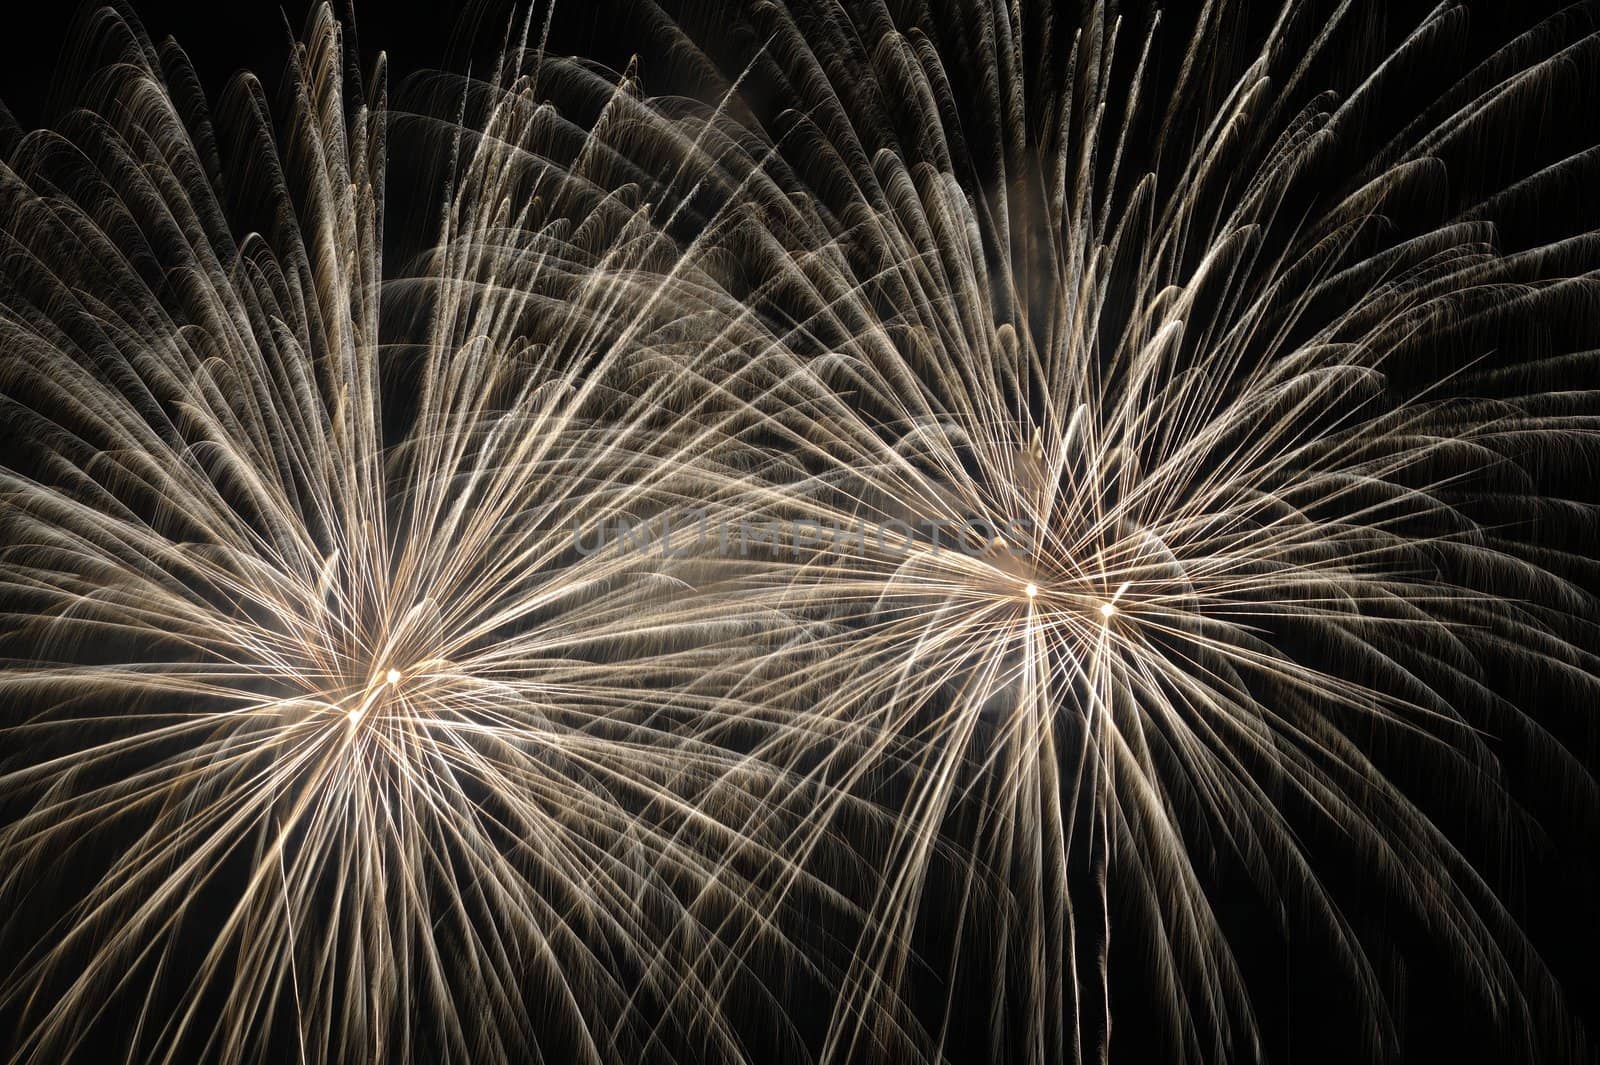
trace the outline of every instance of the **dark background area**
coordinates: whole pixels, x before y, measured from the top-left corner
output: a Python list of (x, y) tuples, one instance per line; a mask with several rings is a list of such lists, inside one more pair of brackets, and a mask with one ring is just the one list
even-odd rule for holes
[[(1592, 814), (1572, 809), (1570, 797), (1547, 788), (1537, 764), (1519, 764), (1515, 751), (1506, 753), (1513, 793), (1525, 799), (1549, 834), (1547, 839), (1505, 859), (1503, 892), (1542, 956), (1566, 989), (1570, 1006), (1592, 1033), (1600, 1032), (1600, 1001), (1589, 982), (1600, 951), (1600, 922), (1593, 903), (1600, 894), (1600, 863)], [(1241, 883), (1237, 904), (1222, 909), (1241, 956), (1270, 1059), (1300, 1065), (1349, 1062), (1359, 1043), (1353, 1031), (1355, 1013), (1341, 982), (1330, 978), (1321, 947), (1280, 941), (1272, 920), (1261, 920), (1261, 900)], [(1409, 1062), (1518, 1062), (1480, 1001), (1461, 990), (1452, 960), (1415, 923), (1385, 916), (1381, 899), (1357, 918), (1389, 931), (1403, 997), (1395, 1003)], [(154, 39), (176, 36), (214, 98), (233, 72), (249, 68), (273, 88), (312, 3), (300, 0), (280, 5), (267, 2), (198, 3), (187, 0), (141, 0), (132, 6)], [(392, 95), (403, 109), (419, 71), (483, 69), (498, 49), (510, 4), (477, 0), (465, 5), (356, 1), (353, 15), (361, 53), (368, 67), (380, 49), (388, 54)], [(12, 5), (0, 21), (0, 100), (24, 129), (47, 124), (71, 103), (85, 60), (74, 29), (92, 3), (60, 1)], [(651, 46), (647, 33), (620, 16), (627, 0), (612, 4), (574, 0), (558, 6), (549, 47), (553, 53), (582, 54), (617, 67)], [(426, 186), (428, 162), (397, 153), (389, 160), (401, 203), (388, 219), (386, 243), (401, 259), (431, 238), (423, 196), (406, 203), (406, 184)], [(1575, 189), (1571, 203), (1550, 202), (1505, 235), (1512, 246), (1592, 227), (1600, 188)], [(1159, 1044), (1140, 1020), (1143, 989), (1133, 984), (1114, 987), (1114, 1062), (1158, 1061)], [(1480, 4), (1468, 49), (1505, 38), (1556, 4)], [(1525, 131), (1532, 137), (1596, 139), (1594, 100), (1553, 101), (1556, 129)], [(1433, 5), (1373, 1), (1398, 27)], [(1596, 765), (1592, 724), (1588, 733), (1561, 737), (1591, 769)], [(1582, 471), (1566, 477), (1561, 490), (1594, 498), (1592, 475)], [(1349, 896), (1360, 897), (1361, 868), (1349, 866)], [(1530, 712), (1559, 692), (1526, 692)], [(1163, 5), (1181, 25), (1185, 5)], [(1593, 721), (1596, 707), (1564, 714)], [(1594, 555), (1594, 544), (1573, 543), (1567, 548)], [(986, 1060), (982, 1042), (971, 1048), (972, 1061)], [(648, 89), (656, 75), (647, 61), (642, 71)], [(697, 3), (689, 15), (702, 18), (707, 6)]]

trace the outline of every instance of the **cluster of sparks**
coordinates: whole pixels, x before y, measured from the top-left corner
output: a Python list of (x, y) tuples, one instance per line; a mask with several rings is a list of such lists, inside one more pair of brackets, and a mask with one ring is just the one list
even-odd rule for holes
[[(493, 78), (450, 80), (437, 109), (390, 110), (382, 66), (361, 86), (336, 19), (320, 9), (294, 52), (279, 120), (249, 75), (211, 113), (180, 50), (108, 11), (94, 27), (118, 61), (59, 130), (16, 137), (0, 170), (0, 417), (12, 427), (0, 479), (3, 709), (0, 1016), (14, 1020), (16, 1060), (150, 1060), (942, 1061), (958, 1056), (964, 1019), (986, 1018), (995, 1060), (1097, 1062), (1110, 1053), (1118, 959), (1137, 969), (1171, 1060), (1250, 1060), (1264, 1055), (1247, 978), (1210, 885), (1221, 875), (1252, 885), (1277, 933), (1314, 937), (1362, 1007), (1371, 1053), (1396, 1049), (1384, 974), (1323, 864), (1354, 863), (1458, 958), (1463, 983), (1530, 1046), (1562, 995), (1472, 850), (1440, 825), (1393, 753), (1420, 759), (1483, 835), (1511, 839), (1524, 825), (1487, 737), (1513, 735), (1591, 804), (1595, 786), (1555, 733), (1505, 694), (1496, 661), (1582, 703), (1600, 697), (1592, 565), (1528, 535), (1540, 520), (1592, 528), (1594, 513), (1541, 485), (1541, 470), (1582, 457), (1600, 429), (1596, 396), (1558, 384), (1595, 369), (1592, 351), (1494, 352), (1479, 338), (1506, 324), (1569, 320), (1596, 294), (1600, 233), (1500, 251), (1494, 222), (1593, 165), (1592, 144), (1477, 188), (1442, 167), (1520, 116), (1540, 87), (1600, 52), (1576, 16), (1539, 24), (1434, 91), (1377, 149), (1359, 127), (1465, 18), (1447, 2), (1352, 76), (1334, 61), (1360, 5), (1288, 2), (1240, 60), (1232, 5), (1209, 3), (1187, 30), (1092, 3), (1081, 17), (977, 1), (901, 18), (878, 6), (750, 5), (751, 50), (727, 71), (690, 21), (671, 31), (676, 64), (695, 70), (707, 100), (646, 95), (639, 76), (546, 55), (537, 13), (523, 13)], [(580, 542), (579, 531), (619, 520), (691, 527), (708, 516), (791, 529), (943, 525), (968, 541), (779, 538), (752, 552)], [(382, 261), (389, 142), (405, 131), (437, 150), (448, 187), (433, 249), (402, 271)], [(1149, 59), (1166, 32), (1182, 46), (1161, 90)]]

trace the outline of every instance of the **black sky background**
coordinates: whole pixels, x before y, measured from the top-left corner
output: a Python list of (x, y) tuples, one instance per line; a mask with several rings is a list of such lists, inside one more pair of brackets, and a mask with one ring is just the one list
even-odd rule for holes
[[(1600, 862), (1594, 819), (1540, 779), (1538, 766), (1519, 764), (1514, 752), (1506, 752), (1513, 793), (1527, 800), (1549, 833), (1549, 840), (1509, 859), (1501, 888), (1543, 957), (1566, 989), (1570, 1006), (1592, 1033), (1600, 1032), (1600, 1004), (1589, 975), (1600, 957)], [(1257, 911), (1260, 901), (1241, 889), (1237, 904), (1222, 907), (1249, 976), (1269, 1055), (1277, 1062), (1346, 1063), (1354, 1051), (1352, 1003), (1342, 1000), (1338, 982), (1322, 977), (1315, 948), (1280, 943)], [(1360, 916), (1386, 927), (1402, 970), (1403, 1000), (1397, 1003), (1408, 1061), (1495, 1064), (1518, 1061), (1481, 1005), (1461, 991), (1450, 962), (1419, 928), (1376, 912)], [(177, 36), (214, 99), (233, 72), (250, 68), (275, 87), (291, 42), (313, 5), (310, 1), (197, 3), (190, 0), (142, 0), (132, 5), (154, 39)], [(408, 77), (429, 69), (481, 69), (496, 52), (508, 4), (475, 0), (467, 6), (356, 0), (354, 12), (361, 53), (368, 64), (380, 49), (388, 54), (393, 95), (404, 108)], [(84, 62), (73, 31), (90, 4), (60, 2), (9, 4), (0, 17), (0, 99), (24, 129), (48, 124), (70, 102)], [(648, 40), (634, 36), (618, 13), (627, 4), (572, 0), (559, 7), (549, 49), (620, 65), (636, 50), (645, 52), (645, 87), (653, 89)], [(425, 160), (397, 153), (389, 161), (399, 203), (386, 222), (386, 247), (398, 262), (433, 236), (426, 198), (415, 194), (433, 178)], [(1517, 246), (1594, 226), (1600, 187), (1574, 188), (1571, 202), (1551, 201), (1505, 233), (1508, 245)], [(1147, 1027), (1140, 1024), (1142, 988), (1118, 985), (1112, 1060), (1125, 1063), (1157, 1060)], [(1497, 40), (1555, 4), (1485, 4), (1472, 32), (1477, 43)], [(1527, 135), (1595, 137), (1594, 99), (1551, 101), (1550, 130), (1529, 129)], [(1586, 500), (1597, 496), (1591, 470), (1562, 471), (1552, 488)], [(1591, 735), (1562, 737), (1591, 770), (1598, 763)], [(1384, 4), (1398, 24), (1432, 4)], [(986, 1060), (982, 1043), (970, 1048), (971, 1061)], [(1594, 544), (1568, 545), (1593, 557)], [(1351, 884), (1360, 883), (1361, 869), (1348, 869)], [(1167, 4), (1179, 21), (1183, 5)]]

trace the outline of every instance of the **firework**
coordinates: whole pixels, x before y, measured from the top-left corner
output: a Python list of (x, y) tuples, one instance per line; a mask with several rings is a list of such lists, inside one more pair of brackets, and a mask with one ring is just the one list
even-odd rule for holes
[[(1467, 46), (1469, 5), (1440, 4), (1398, 31), (1359, 4), (1288, 2), (1262, 23), (1221, 1), (1179, 26), (1139, 9), (982, 4), (734, 5), (674, 18), (640, 4), (619, 24), (670, 55), (686, 92), (648, 94), (652, 56), (619, 73), (546, 54), (547, 12), (519, 14), (490, 77), (440, 80), (403, 112), (354, 82), (335, 21), (321, 11), (292, 63), (281, 124), (247, 77), (214, 120), (180, 54), (113, 16), (100, 25), (119, 62), (62, 132), (23, 138), (1, 173), (0, 392), (22, 442), (1, 473), (8, 619), (0, 879), (15, 970), (0, 990), (24, 1060), (67, 1059), (114, 1034), (129, 1059), (852, 1060), (1104, 1061), (1121, 1030), (1170, 1061), (1266, 1058), (1257, 940), (1292, 940), (1357, 1008), (1353, 1048), (1376, 1057), (1404, 1053), (1390, 924), (1417, 930), (1523, 1057), (1579, 1053), (1560, 988), (1522, 929), (1502, 868), (1537, 829), (1506, 764), (1533, 764), (1579, 807), (1600, 808), (1582, 761), (1565, 748), (1600, 693), (1590, 502), (1563, 498), (1560, 475), (1593, 457), (1593, 313), (1600, 235), (1529, 224), (1535, 207), (1594, 174), (1592, 130), (1518, 150), (1511, 136), (1557, 94), (1589, 99), (1600, 46), (1580, 11)], [(440, 164), (438, 232), (404, 272), (381, 262), (386, 142), (404, 129)]]
[[(1259, 32), (1223, 3), (1178, 30), (1097, 3), (1079, 23), (1055, 20), (1047, 4), (928, 7), (761, 5), (675, 27), (676, 56), (711, 103), (620, 94), (596, 139), (661, 219), (686, 226), (685, 258), (726, 292), (725, 323), (705, 336), (691, 416), (751, 455), (717, 495), (729, 515), (791, 523), (738, 607), (764, 601), (807, 651), (745, 694), (759, 714), (783, 706), (796, 763), (835, 796), (866, 795), (896, 811), (883, 884), (821, 1053), (828, 1060), (934, 1060), (987, 1041), (995, 1061), (1103, 1060), (1111, 1040), (1112, 971), (1123, 958), (1167, 1057), (1240, 1061), (1265, 1054), (1223, 892), (1259, 899), (1259, 918), (1318, 953), (1361, 1009), (1365, 1053), (1398, 1053), (1393, 969), (1359, 910), (1375, 896), (1454, 958), (1454, 975), (1522, 1053), (1573, 1053), (1557, 987), (1497, 890), (1496, 866), (1534, 827), (1507, 786), (1501, 755), (1533, 760), (1593, 810), (1594, 782), (1557, 737), (1578, 734), (1598, 692), (1593, 565), (1561, 546), (1593, 535), (1593, 508), (1548, 486), (1594, 443), (1594, 395), (1560, 383), (1591, 373), (1597, 236), (1582, 229), (1506, 251), (1499, 230), (1593, 169), (1593, 130), (1558, 150), (1507, 152), (1509, 134), (1546, 95), (1586, 92), (1598, 42), (1573, 12), (1467, 59), (1465, 5), (1440, 5), (1396, 38), (1364, 25), (1358, 6), (1289, 3)], [(1148, 60), (1163, 34), (1181, 41), (1176, 68), (1158, 76)], [(597, 94), (613, 81), (574, 66), (568, 95)], [(915, 989), (928, 968), (942, 974), (930, 1004)], [(774, 673), (764, 646), (748, 657), (752, 676)], [(815, 528), (845, 532), (818, 548)]]
[[(694, 291), (652, 264), (664, 240), (576, 174), (551, 170), (523, 201), (560, 204), (538, 220), (506, 202), (496, 144), (537, 135), (489, 116), (481, 152), (466, 148), (434, 256), (387, 288), (380, 259), (388, 114), (381, 64), (368, 93), (348, 77), (338, 24), (320, 10), (290, 63), (287, 118), (275, 131), (259, 84), (242, 77), (214, 124), (176, 47), (155, 48), (136, 25), (107, 11), (95, 28), (116, 59), (93, 106), (22, 142), (0, 174), (5, 243), (0, 280), (0, 385), (17, 443), (0, 478), (6, 546), (0, 573), (8, 620), (0, 880), (10, 972), (1, 992), (18, 1060), (102, 1059), (109, 1046), (130, 1060), (592, 1060), (737, 1056), (793, 1039), (764, 980), (809, 987), (828, 963), (816, 950), (793, 962), (789, 914), (847, 909), (803, 875), (784, 811), (803, 798), (740, 747), (726, 648), (761, 639), (725, 610), (706, 575), (620, 549), (578, 551), (573, 528), (618, 514), (667, 516), (694, 487), (693, 438), (656, 425), (665, 376), (625, 394), (615, 383), (675, 357), (651, 310), (690, 320)], [(397, 305), (405, 344), (380, 344), (384, 303)], [(491, 234), (513, 226), (523, 237), (514, 256), (490, 256)], [(234, 216), (261, 220), (259, 233), (237, 237)]]

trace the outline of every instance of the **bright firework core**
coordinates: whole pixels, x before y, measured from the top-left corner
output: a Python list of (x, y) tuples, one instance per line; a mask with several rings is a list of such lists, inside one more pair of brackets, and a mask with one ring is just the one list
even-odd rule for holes
[(362, 719), (368, 709), (382, 697), (385, 689), (398, 685), (403, 675), (400, 670), (391, 667), (382, 673), (382, 681), (372, 685), (360, 703), (349, 708), (347, 714), (350, 721), (355, 724)]
[(1098, 609), (1104, 618), (1108, 619), (1115, 615), (1116, 611), (1115, 605), (1110, 602), (1103, 602)]
[(1034, 583), (1030, 583), (1025, 586), (1024, 591), (1025, 595), (1030, 599), (1035, 598), (1038, 594), (1038, 588)]

